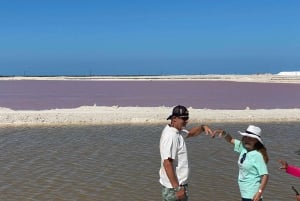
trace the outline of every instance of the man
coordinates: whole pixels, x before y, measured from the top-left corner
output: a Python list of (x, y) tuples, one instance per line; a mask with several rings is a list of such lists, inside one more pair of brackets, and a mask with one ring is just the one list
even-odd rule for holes
[(187, 137), (191, 137), (199, 135), (200, 133), (204, 131), (208, 134), (213, 135), (211, 129), (207, 126), (204, 125), (192, 128), (190, 131), (185, 130), (189, 117), (189, 113), (186, 107), (179, 105), (174, 107), (171, 115), (166, 119), (171, 121), (171, 123), (167, 125), (162, 132), (160, 140), (161, 167), (159, 172), (160, 176), (160, 182), (162, 186), (162, 191), (163, 201), (174, 201), (178, 200), (183, 201), (187, 201), (188, 199), (187, 189), (188, 185), (189, 168), (187, 152), (186, 145), (184, 139), (182, 135), (188, 134)]

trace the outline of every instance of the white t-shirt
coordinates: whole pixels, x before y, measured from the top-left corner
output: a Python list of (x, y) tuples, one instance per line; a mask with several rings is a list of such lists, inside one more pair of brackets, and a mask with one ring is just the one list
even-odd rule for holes
[(179, 185), (182, 185), (187, 184), (188, 180), (189, 172), (188, 159), (186, 145), (183, 137), (182, 134), (187, 134), (188, 131), (184, 130), (179, 131), (175, 128), (168, 125), (167, 125), (162, 132), (160, 140), (160, 147), (161, 163), (161, 167), (159, 172), (160, 178), (159, 182), (164, 186), (168, 188), (174, 188), (171, 184), (163, 166), (163, 161), (169, 158), (173, 159), (174, 170), (176, 170), (176, 174), (179, 182)]

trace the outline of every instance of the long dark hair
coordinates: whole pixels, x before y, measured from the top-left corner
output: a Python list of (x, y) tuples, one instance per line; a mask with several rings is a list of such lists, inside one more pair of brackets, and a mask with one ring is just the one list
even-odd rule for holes
[(254, 149), (255, 149), (261, 153), (264, 159), (265, 163), (268, 163), (269, 159), (267, 152), (267, 150), (263, 144), (259, 141), (254, 145)]

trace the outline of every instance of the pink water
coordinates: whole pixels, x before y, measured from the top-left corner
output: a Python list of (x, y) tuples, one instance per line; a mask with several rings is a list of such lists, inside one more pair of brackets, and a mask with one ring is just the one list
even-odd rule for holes
[(34, 110), (64, 108), (73, 108), (81, 106), (90, 106), (94, 105), (101, 106), (112, 106), (116, 105), (121, 106), (173, 106), (179, 104), (196, 108), (223, 109), (244, 109), (248, 107), (252, 109), (296, 108), (300, 108), (300, 84), (272, 83), (247, 83), (223, 81), (122, 81), (74, 81), (18, 80), (0, 80), (0, 107), (24, 110), (30, 109)]

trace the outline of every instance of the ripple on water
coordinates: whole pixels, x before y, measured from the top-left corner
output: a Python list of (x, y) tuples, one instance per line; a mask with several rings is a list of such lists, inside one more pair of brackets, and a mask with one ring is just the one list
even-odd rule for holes
[[(111, 200), (161, 200), (161, 190), (158, 180), (158, 172), (160, 164), (159, 145), (160, 133), (164, 125), (118, 125), (114, 126), (88, 126), (52, 127), (30, 128), (0, 128), (0, 147), (1, 151), (0, 164), (0, 200), (12, 201), (19, 200), (78, 200), (82, 201)], [(234, 153), (230, 144), (225, 143), (223, 139), (212, 139), (204, 135), (186, 140), (187, 144), (191, 169), (191, 174), (189, 186), (191, 200), (200, 200), (206, 201), (221, 199), (226, 201), (239, 200), (239, 193), (236, 181), (238, 172), (236, 161), (238, 156)], [(299, 186), (299, 178), (292, 177), (279, 170), (278, 159), (287, 159), (291, 164), (300, 165), (298, 142), (299, 123), (275, 124), (258, 124), (263, 130), (263, 135), (270, 158), (269, 166), (270, 180), (264, 195), (266, 200), (291, 200), (295, 198), (290, 185)], [(236, 131), (246, 128), (247, 124), (217, 124), (212, 126), (216, 128), (226, 128), (234, 137), (240, 138)]]

